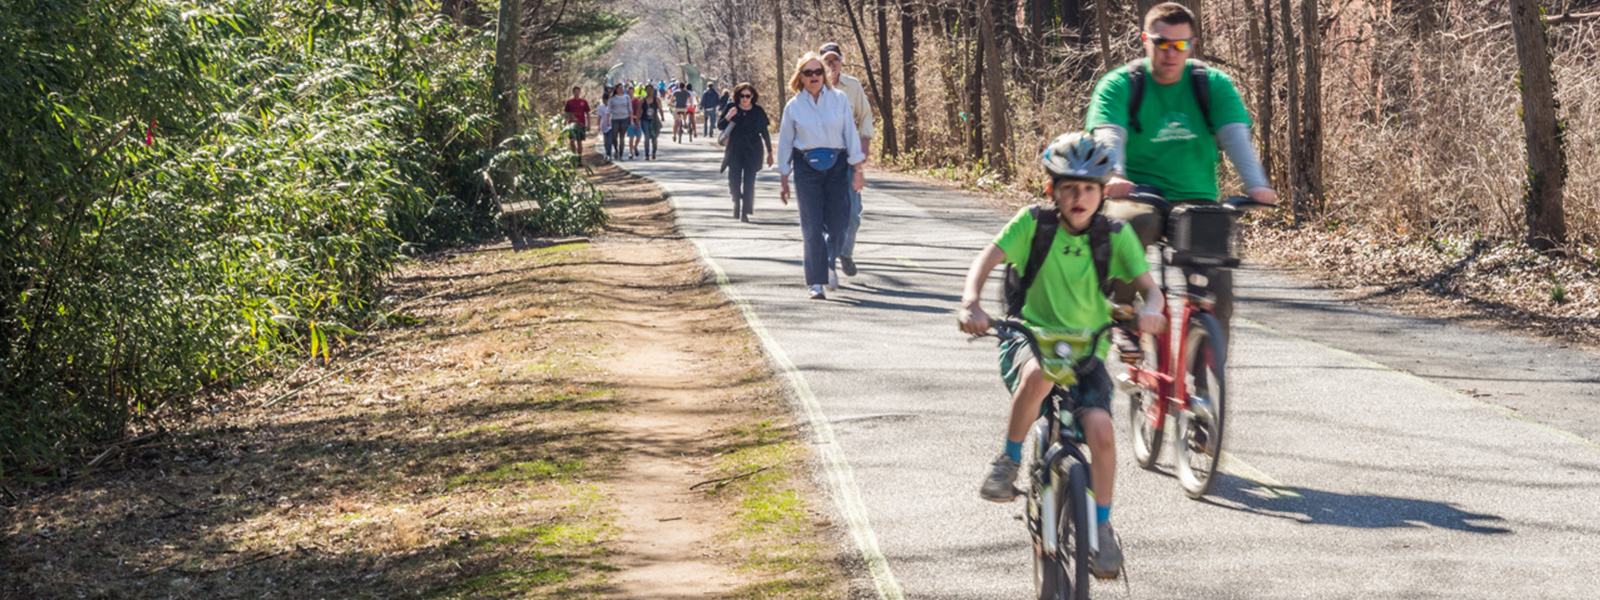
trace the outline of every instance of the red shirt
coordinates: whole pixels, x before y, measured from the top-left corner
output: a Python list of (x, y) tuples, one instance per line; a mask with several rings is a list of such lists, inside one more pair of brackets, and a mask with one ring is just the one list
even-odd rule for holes
[(576, 98), (567, 100), (564, 110), (569, 116), (573, 122), (587, 126), (587, 116), (590, 111), (589, 103), (583, 99)]

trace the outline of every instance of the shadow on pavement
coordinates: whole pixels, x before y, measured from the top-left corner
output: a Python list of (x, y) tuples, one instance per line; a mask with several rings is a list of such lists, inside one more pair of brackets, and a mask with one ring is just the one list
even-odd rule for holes
[(1280, 488), (1272, 490), (1245, 479), (1221, 473), (1206, 501), (1223, 508), (1291, 520), (1310, 525), (1330, 525), (1362, 529), (1413, 528), (1425, 525), (1470, 533), (1491, 534), (1508, 534), (1512, 530), (1491, 525), (1505, 521), (1501, 516), (1463, 511), (1451, 503), (1377, 495), (1343, 494), (1304, 488)]

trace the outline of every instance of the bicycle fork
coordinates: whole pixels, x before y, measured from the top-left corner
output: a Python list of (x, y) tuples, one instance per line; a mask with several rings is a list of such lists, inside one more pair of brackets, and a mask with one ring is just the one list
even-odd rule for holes
[(1043, 481), (1037, 486), (1040, 505), (1039, 528), (1038, 534), (1045, 554), (1049, 556), (1059, 556), (1061, 546), (1060, 533), (1060, 507), (1058, 503), (1060, 495), (1055, 492), (1064, 482), (1058, 481), (1058, 476), (1064, 471), (1060, 467), (1062, 462), (1070, 458), (1075, 460), (1084, 466), (1086, 497), (1079, 499), (1082, 504), (1080, 508), (1085, 511), (1088, 525), (1090, 554), (1098, 553), (1098, 535), (1093, 535), (1097, 527), (1095, 511), (1088, 508), (1093, 505), (1092, 474), (1090, 463), (1075, 445), (1055, 443), (1050, 446), (1039, 463), (1035, 473), (1036, 481)]

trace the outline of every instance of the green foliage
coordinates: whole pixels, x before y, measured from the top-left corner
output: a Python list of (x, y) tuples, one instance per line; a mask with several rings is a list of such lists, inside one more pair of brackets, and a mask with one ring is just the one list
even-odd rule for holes
[(523, 147), (490, 148), (492, 33), (464, 28), (409, 0), (226, 0), (0, 0), (0, 120), (9, 136), (0, 153), (0, 396), (0, 474), (50, 462), (84, 443), (119, 436), (130, 421), (212, 385), (223, 385), (287, 355), (330, 357), (339, 337), (367, 320), (371, 301), (397, 255), (483, 239), (496, 233), (495, 203), (484, 173), (499, 161), (514, 160), (536, 173), (522, 187), (555, 199), (592, 199), (593, 191), (568, 167)]
[[(591, 234), (603, 227), (610, 219), (603, 209), (601, 192), (572, 166), (579, 160), (565, 148), (566, 142), (558, 133), (563, 128), (564, 118), (552, 117), (532, 128), (522, 137), (512, 141), (516, 151), (503, 154), (505, 159), (514, 163), (519, 173), (517, 184), (519, 198), (537, 200), (541, 210), (524, 217), (529, 229), (544, 235), (558, 236)], [(542, 147), (539, 151), (522, 150)]]

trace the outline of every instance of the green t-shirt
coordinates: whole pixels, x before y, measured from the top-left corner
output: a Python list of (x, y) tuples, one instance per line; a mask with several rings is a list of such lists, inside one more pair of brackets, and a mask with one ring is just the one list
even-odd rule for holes
[[(1127, 123), (1130, 89), (1128, 66), (1124, 65), (1103, 77), (1096, 86), (1086, 120), (1089, 131), (1102, 124), (1116, 124), (1128, 130), (1125, 158), (1126, 177), (1133, 183), (1156, 186), (1169, 200), (1215, 199), (1218, 194), (1216, 167), (1219, 156), (1213, 129), (1208, 129), (1190, 83), (1190, 71), (1186, 67), (1180, 81), (1170, 86), (1158, 85), (1146, 66), (1144, 99), (1138, 112), (1143, 132), (1133, 132)], [(1211, 91), (1210, 108), (1212, 128), (1234, 123), (1250, 124), (1249, 115), (1230, 77), (1213, 66), (1207, 69)]]
[[(1087, 234), (1073, 235), (1063, 225), (1054, 237), (1050, 251), (1027, 294), (1021, 316), (1024, 322), (1034, 327), (1070, 329), (1097, 329), (1111, 322), (1109, 301), (1101, 293), (1092, 258)], [(1108, 274), (1111, 278), (1130, 282), (1149, 270), (1143, 247), (1131, 227), (1124, 226), (1112, 235)], [(1027, 265), (1038, 221), (1024, 207), (993, 241), (1006, 255), (1005, 261), (1020, 273)]]

